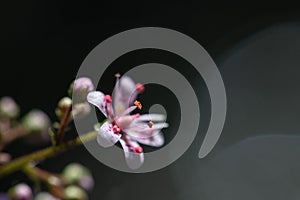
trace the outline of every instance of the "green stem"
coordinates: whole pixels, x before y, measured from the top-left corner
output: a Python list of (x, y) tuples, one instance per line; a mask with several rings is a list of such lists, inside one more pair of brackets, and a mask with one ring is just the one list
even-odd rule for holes
[(12, 161), (0, 167), (0, 178), (12, 173), (21, 169), (29, 163), (32, 162), (37, 162), (43, 160), (47, 158), (52, 157), (69, 149), (73, 148), (82, 144), (89, 141), (96, 139), (97, 135), (97, 131), (93, 131), (85, 134), (75, 139), (61, 144), (57, 146), (52, 146), (32, 153), (28, 155), (23, 156)]
[(73, 108), (69, 107), (65, 111), (62, 118), (59, 128), (57, 132), (56, 144), (58, 144), (62, 143), (65, 133), (65, 130), (71, 121), (72, 117), (71, 113)]

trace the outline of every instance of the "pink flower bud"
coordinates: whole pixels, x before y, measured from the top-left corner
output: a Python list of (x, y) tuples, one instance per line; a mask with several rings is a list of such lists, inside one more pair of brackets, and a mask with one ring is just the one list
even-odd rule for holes
[(20, 183), (9, 190), (9, 196), (11, 200), (32, 200), (33, 196), (32, 197), (32, 192), (31, 188), (27, 185), (23, 183)]
[(9, 196), (5, 193), (0, 193), (0, 200), (9, 200)]
[(92, 176), (91, 175), (87, 175), (85, 176), (84, 176), (80, 179), (78, 184), (79, 186), (87, 191), (91, 191), (93, 189), (95, 182), (94, 184), (94, 180)]
[(86, 77), (83, 77), (78, 79), (74, 81), (73, 95), (73, 99), (75, 102), (76, 103), (81, 103), (85, 101), (86, 101), (86, 97), (88, 93), (94, 90), (94, 86), (91, 80), (92, 79), (90, 79)]
[(2, 117), (13, 118), (17, 117), (19, 114), (19, 107), (14, 100), (10, 97), (2, 97), (0, 101), (0, 114)]

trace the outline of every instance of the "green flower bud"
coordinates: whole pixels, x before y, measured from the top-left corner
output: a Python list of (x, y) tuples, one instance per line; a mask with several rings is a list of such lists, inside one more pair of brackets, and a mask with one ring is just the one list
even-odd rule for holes
[(62, 174), (64, 178), (67, 182), (69, 184), (77, 184), (83, 188), (87, 190), (93, 189), (92, 188), (94, 184), (93, 178), (89, 169), (78, 163), (69, 163), (64, 169), (62, 173)]
[(60, 200), (47, 192), (41, 192), (39, 193), (35, 196), (34, 200)]
[(41, 132), (45, 131), (49, 128), (50, 124), (50, 120), (48, 116), (42, 111), (38, 110), (32, 110), (23, 118), (22, 123), (26, 129), (30, 132)]
[(58, 104), (58, 108), (62, 111), (66, 111), (65, 110), (70, 108), (72, 105), (72, 101), (69, 97), (65, 97), (61, 99)]
[(64, 192), (65, 198), (67, 200), (88, 200), (88, 196), (84, 190), (76, 186), (73, 185), (66, 187)]

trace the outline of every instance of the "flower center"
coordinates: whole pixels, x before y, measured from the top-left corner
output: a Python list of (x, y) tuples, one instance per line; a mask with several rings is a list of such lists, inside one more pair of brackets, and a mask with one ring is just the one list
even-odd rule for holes
[(114, 125), (112, 130), (114, 130), (112, 131), (116, 134), (119, 134), (121, 131), (121, 129), (116, 125)]

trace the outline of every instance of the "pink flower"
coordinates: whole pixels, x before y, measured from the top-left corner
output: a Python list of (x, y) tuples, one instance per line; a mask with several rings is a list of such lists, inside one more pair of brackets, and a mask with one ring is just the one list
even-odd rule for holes
[(135, 84), (131, 78), (124, 76), (119, 80), (120, 75), (116, 74), (117, 80), (114, 91), (113, 100), (110, 95), (105, 95), (99, 91), (89, 92), (87, 98), (88, 102), (98, 107), (108, 120), (102, 124), (100, 128), (97, 128), (98, 132), (97, 142), (104, 147), (109, 147), (119, 142), (123, 148), (127, 164), (132, 169), (137, 169), (144, 163), (144, 157), (143, 150), (139, 143), (151, 146), (158, 147), (162, 146), (164, 143), (164, 138), (160, 130), (169, 126), (164, 122), (166, 118), (164, 115), (158, 114), (147, 114), (143, 115), (137, 114), (131, 115), (129, 114), (137, 108), (141, 110), (142, 106), (141, 103), (135, 100), (138, 94), (144, 92), (144, 86), (140, 84)]

